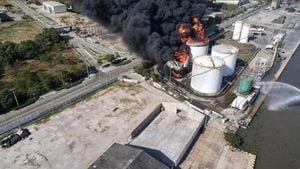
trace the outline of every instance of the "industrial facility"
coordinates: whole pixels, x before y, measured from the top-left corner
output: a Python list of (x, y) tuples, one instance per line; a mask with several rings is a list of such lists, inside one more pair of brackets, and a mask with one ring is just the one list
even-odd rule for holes
[(232, 38), (233, 40), (237, 40), (241, 43), (248, 43), (250, 35), (251, 25), (242, 21), (237, 21), (234, 26), (234, 29)]
[(192, 56), (192, 59), (195, 59), (196, 57), (203, 56), (208, 54), (209, 47), (209, 43), (207, 42), (200, 42), (196, 43), (187, 43), (187, 44), (190, 48), (190, 52)]
[(129, 145), (142, 149), (149, 154), (162, 162), (166, 165), (171, 168), (176, 167), (181, 162), (188, 151), (194, 140), (199, 133), (201, 128), (203, 128), (206, 120), (206, 116), (198, 111), (192, 108), (186, 103), (162, 103), (161, 111), (155, 119), (146, 127), (144, 131), (135, 138), (133, 140)]
[[(190, 49), (190, 53), (186, 53), (184, 62), (178, 61), (176, 59), (168, 61), (165, 65), (164, 70), (164, 76), (169, 78), (173, 77), (177, 81), (184, 84), (188, 90), (189, 89), (197, 95), (204, 96), (214, 96), (220, 94), (225, 83), (223, 83), (223, 78), (234, 76), (235, 72), (237, 71), (236, 67), (239, 49), (231, 45), (219, 44), (221, 45), (215, 45), (211, 47), (211, 53), (209, 53), (209, 41), (203, 41), (201, 42), (190, 42), (186, 43)], [(190, 81), (189, 85), (182, 83), (185, 81)]]
[(223, 69), (223, 75), (224, 77), (228, 76), (232, 76), (234, 73), (236, 66), (238, 55), (238, 48), (234, 47), (235, 46), (220, 44), (222, 45), (217, 45), (212, 47), (212, 49), (211, 56), (216, 57), (218, 57), (224, 60), (225, 64), (225, 66)]
[(223, 69), (225, 65), (225, 63), (221, 58), (210, 56), (200, 56), (194, 59), (192, 75), (191, 82), (191, 87), (197, 92), (205, 94), (214, 94), (218, 93), (221, 88), (223, 75)]
[[(164, 3), (157, 1), (123, 1), (119, 3), (105, 0), (93, 1), (40, 0), (36, 1), (14, 0), (6, 2), (12, 5), (13, 11), (23, 11), (18, 14), (14, 12), (0, 12), (0, 23), (5, 21), (4, 13), (21, 22), (23, 26), (13, 22), (0, 24), (6, 37), (0, 37), (3, 42), (3, 57), (11, 50), (17, 49), (28, 46), (40, 41), (39, 36), (33, 33), (49, 29), (51, 37), (62, 40), (57, 45), (63, 49), (54, 47), (31, 58), (18, 56), (11, 66), (19, 69), (16, 73), (5, 67), (10, 58), (4, 58), (2, 63), (3, 85), (11, 81), (12, 86), (2, 90), (2, 95), (11, 94), (0, 105), (11, 113), (2, 115), (0, 133), (6, 138), (0, 141), (7, 149), (0, 149), (2, 156), (8, 155), (12, 158), (0, 158), (3, 168), (28, 168), (37, 166), (45, 168), (134, 169), (207, 168), (254, 169), (255, 156), (241, 151), (245, 140), (239, 136), (239, 128), (248, 128), (267, 96), (263, 86), (266, 80), (278, 79), (289, 60), (296, 41), (299, 42), (298, 31), (300, 19), (296, 13), (289, 10), (300, 11), (300, 6), (286, 6), (279, 0), (274, 0), (269, 4), (244, 0), (186, 1), (169, 0)], [(32, 133), (31, 138), (10, 145), (11, 137), (5, 135), (26, 124)], [(5, 43), (17, 34), (7, 35), (6, 30), (15, 30), (20, 35), (19, 30), (26, 29), (28, 33), (35, 26), (27, 26), (27, 22), (32, 20), (38, 27), (27, 40)], [(28, 70), (28, 76), (38, 76), (31, 79), (15, 76), (20, 79), (9, 80), (13, 76), (33, 67), (31, 63), (44, 66), (43, 60), (52, 68), (54, 63), (59, 70), (50, 70), (53, 75), (44, 71), (51, 69)], [(18, 109), (20, 99), (35, 102), (31, 105)], [(20, 85), (23, 81), (27, 84), (40, 84), (23, 94), (28, 87)], [(53, 87), (52, 80), (62, 85), (65, 89)], [(46, 76), (51, 76), (47, 84), (42, 83)], [(82, 81), (74, 82), (78, 72)], [(39, 88), (44, 95), (35, 96)], [(78, 55), (77, 61), (68, 57)], [(77, 63), (79, 68), (69, 68)], [(59, 62), (67, 62), (60, 67)]]

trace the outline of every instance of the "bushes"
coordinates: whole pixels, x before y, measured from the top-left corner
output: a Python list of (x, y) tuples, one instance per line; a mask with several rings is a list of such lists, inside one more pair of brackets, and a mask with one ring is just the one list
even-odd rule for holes
[(242, 140), (240, 136), (234, 133), (229, 132), (225, 132), (224, 135), (225, 140), (233, 147), (237, 147), (241, 145), (242, 144)]
[(139, 65), (134, 68), (135, 72), (147, 78), (151, 78), (150, 77), (153, 71), (153, 68), (150, 67), (150, 68), (145, 65), (146, 64), (142, 64), (140, 65)]
[(7, 111), (12, 107), (18, 106), (17, 105), (14, 99), (13, 92), (7, 89), (3, 89), (5, 90), (0, 90), (0, 114), (2, 114)]

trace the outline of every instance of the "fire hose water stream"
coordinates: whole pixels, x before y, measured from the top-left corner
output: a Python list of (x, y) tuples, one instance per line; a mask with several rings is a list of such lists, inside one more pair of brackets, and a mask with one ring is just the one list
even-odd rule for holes
[(278, 82), (261, 82), (257, 84), (262, 87), (261, 88), (261, 92), (265, 94), (268, 94), (268, 98), (266, 101), (267, 106), (270, 111), (276, 111), (290, 108), (296, 106), (300, 104), (300, 89), (294, 86), (290, 85), (286, 83)]

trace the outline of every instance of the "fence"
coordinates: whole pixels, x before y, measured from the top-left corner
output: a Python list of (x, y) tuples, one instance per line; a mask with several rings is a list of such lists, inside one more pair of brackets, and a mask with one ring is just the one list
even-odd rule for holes
[(40, 108), (40, 110), (34, 111), (21, 117), (17, 119), (0, 126), (0, 134), (3, 134), (16, 128), (27, 123), (37, 119), (48, 114), (49, 113), (59, 109), (76, 101), (81, 99), (86, 96), (96, 91), (105, 86), (117, 81), (117, 77), (113, 77), (112, 78), (108, 78), (105, 82), (99, 83), (85, 90), (83, 89), (79, 93), (77, 89), (75, 92), (72, 92), (76, 94), (74, 94), (62, 101), (59, 101), (51, 105), (49, 105), (45, 108)]

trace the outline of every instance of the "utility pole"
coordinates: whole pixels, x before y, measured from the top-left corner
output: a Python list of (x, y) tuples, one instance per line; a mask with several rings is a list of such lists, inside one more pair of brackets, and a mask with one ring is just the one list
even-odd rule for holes
[(14, 98), (17, 104), (18, 107), (19, 105), (19, 103), (16, 95), (14, 89), (12, 90), (14, 97)]
[(87, 77), (89, 78), (90, 77), (89, 70), (89, 64), (87, 62), (87, 68), (86, 66), (87, 70), (86, 68), (87, 72)]

